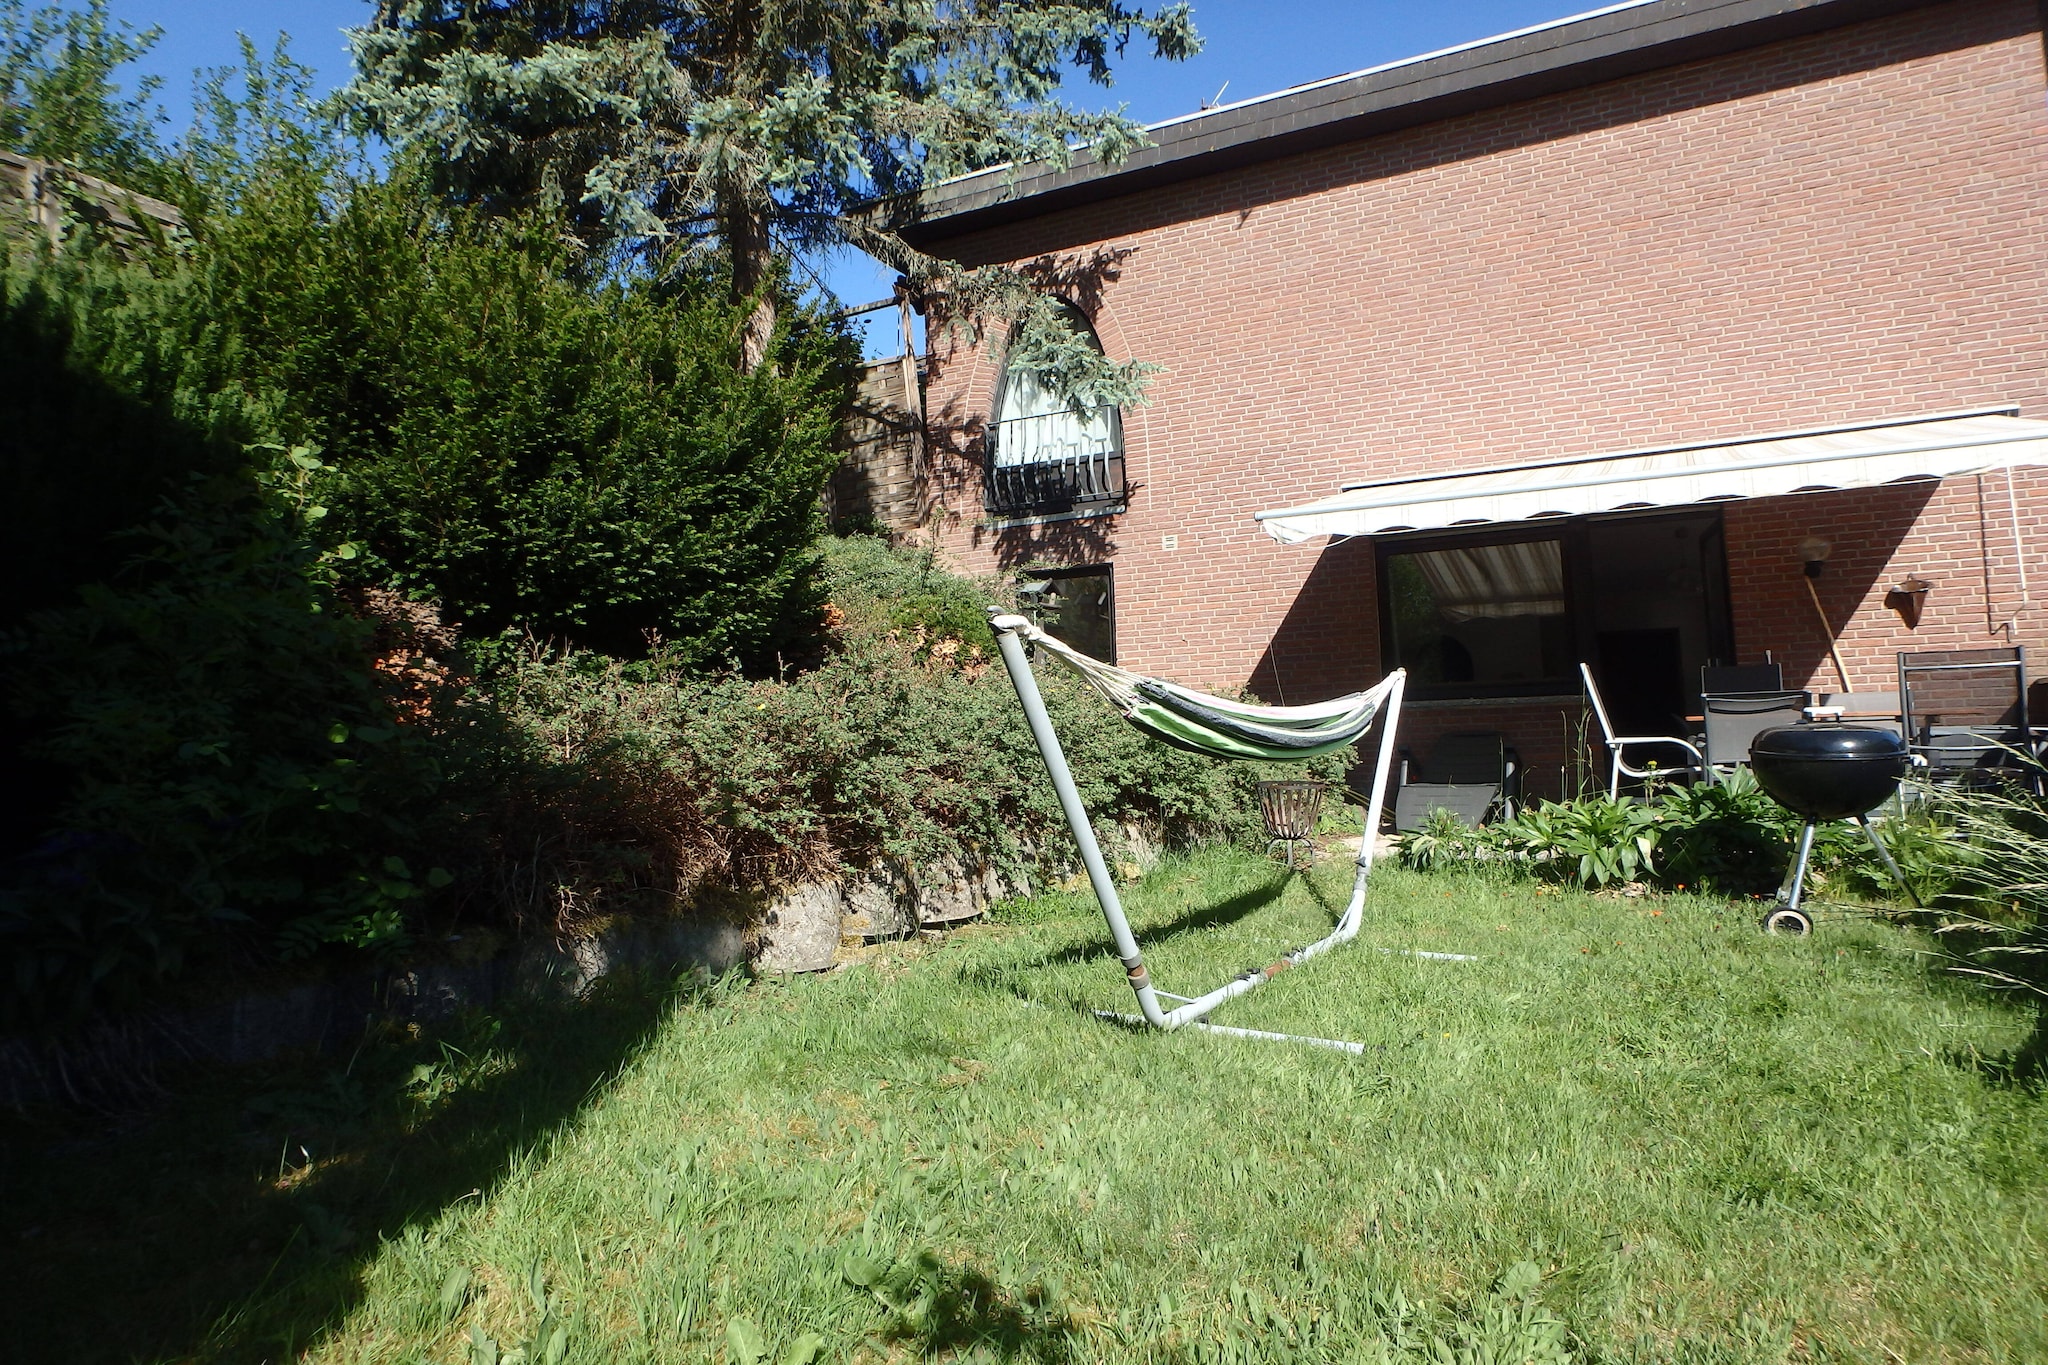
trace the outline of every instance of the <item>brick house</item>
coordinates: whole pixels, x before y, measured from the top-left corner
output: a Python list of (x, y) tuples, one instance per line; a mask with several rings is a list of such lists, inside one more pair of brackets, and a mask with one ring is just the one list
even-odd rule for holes
[[(1521, 750), (1532, 790), (1559, 788), (1581, 708), (1577, 662), (1592, 661), (1618, 710), (1663, 734), (1696, 701), (1702, 664), (1778, 661), (1789, 687), (1838, 688), (1802, 565), (1816, 536), (1832, 548), (1816, 587), (1854, 690), (1894, 688), (1897, 651), (2044, 643), (2048, 531), (2048, 382), (2048, 96), (2040, 6), (2031, 0), (1648, 0), (1170, 121), (1126, 164), (981, 173), (928, 191), (919, 244), (965, 263), (1009, 261), (1040, 271), (1089, 323), (1108, 354), (1161, 365), (1144, 407), (1077, 418), (1005, 374), (994, 349), (935, 328), (926, 364), (927, 442), (917, 503), (922, 531), (963, 567), (1043, 570), (1046, 591), (1099, 610), (1089, 643), (1135, 669), (1296, 703), (1357, 689), (1403, 663), (1415, 680), (1402, 739), (1421, 748), (1446, 730), (1499, 729)], [(1485, 500), (1530, 479), (1580, 489), (1559, 506)], [(1707, 475), (1680, 498), (1618, 478), (1681, 466)], [(1949, 435), (1990, 429), (1977, 473)], [(1726, 471), (1761, 461), (1776, 472), (1735, 487)]]

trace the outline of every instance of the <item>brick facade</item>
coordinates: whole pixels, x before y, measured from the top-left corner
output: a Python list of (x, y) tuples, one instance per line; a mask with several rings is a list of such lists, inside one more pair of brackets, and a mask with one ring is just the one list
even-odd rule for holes
[[(986, 345), (937, 337), (928, 366), (930, 535), (963, 567), (1114, 563), (1120, 662), (1147, 671), (1299, 701), (1353, 689), (1381, 673), (1371, 541), (1278, 546), (1256, 529), (1253, 511), (1308, 502), (1352, 481), (1995, 405), (2048, 419), (2048, 108), (2039, 12), (2032, 0), (1957, 1), (1113, 198), (945, 241), (939, 249), (968, 262), (1096, 263), (1096, 288), (1080, 298), (1109, 353), (1162, 364), (1148, 405), (1126, 414), (1130, 510), (1112, 519), (990, 526), (980, 512), (979, 437), (995, 394), (996, 368)], [(1789, 685), (1835, 686), (1793, 547), (1816, 532), (1836, 546), (1819, 586), (1857, 689), (1890, 688), (1896, 650), (2048, 641), (2048, 471), (2019, 471), (2012, 488), (2033, 602), (2024, 601), (2006, 475), (1725, 505), (1731, 614), (1740, 658), (1782, 660)], [(1506, 730), (1538, 779), (1564, 762), (1560, 703), (1417, 708), (1404, 738), (1464, 727)], [(1934, 583), (1916, 630), (1883, 604), (1886, 588), (1911, 575)]]

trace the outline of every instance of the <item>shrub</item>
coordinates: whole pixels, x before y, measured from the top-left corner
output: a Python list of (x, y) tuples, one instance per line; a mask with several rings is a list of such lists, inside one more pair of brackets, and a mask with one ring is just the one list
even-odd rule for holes
[[(931, 620), (895, 627), (893, 596), (909, 585), (957, 607), (1004, 591), (944, 574), (927, 558), (856, 537), (827, 543), (828, 586), (843, 619), (825, 656), (809, 670), (766, 679), (696, 675), (666, 659), (634, 663), (534, 647), (502, 660), (479, 700), (504, 738), (490, 784), (506, 795), (488, 813), (493, 832), (472, 847), (544, 851), (541, 873), (511, 895), (538, 924), (644, 900), (665, 905), (706, 885), (776, 883), (829, 875), (888, 856), (923, 867), (948, 858), (1016, 867), (1071, 847), (1064, 820), (1006, 675), (994, 659), (985, 619), (974, 624), (978, 642), (934, 634)], [(1118, 820), (1156, 821), (1178, 842), (1223, 835), (1263, 843), (1254, 791), (1261, 776), (1341, 775), (1341, 755), (1298, 766), (1224, 763), (1148, 742), (1063, 671), (1045, 669), (1040, 682), (1082, 795), (1111, 845)]]
[[(1398, 848), (1405, 863), (1426, 871), (1476, 859), (1515, 873), (1595, 887), (1637, 880), (1728, 895), (1757, 895), (1773, 891), (1783, 879), (1801, 826), (1800, 820), (1764, 794), (1745, 767), (1717, 781), (1669, 789), (1650, 802), (1609, 798), (1603, 793), (1565, 802), (1544, 801), (1481, 829), (1465, 829), (1448, 817), (1402, 837)], [(1854, 824), (1834, 822), (1818, 827), (1808, 876), (1813, 886), (1835, 875), (1858, 891), (1879, 896), (1896, 894), (1896, 885)], [(1880, 832), (1923, 900), (1936, 893), (1946, 874), (1940, 869), (1941, 822), (1917, 813), (1880, 822)]]
[(1663, 796), (1660, 813), (1666, 829), (1663, 873), (1669, 881), (1707, 891), (1733, 895), (1760, 894), (1775, 888), (1782, 876), (1801, 822), (1764, 793), (1747, 767), (1738, 767), (1720, 781), (1677, 787)]
[(215, 964), (309, 954), (327, 942), (388, 949), (406, 942), (412, 903), (448, 876), (431, 866), (438, 767), (424, 734), (394, 724), (385, 689), (368, 665), (369, 626), (334, 607), (331, 560), (313, 543), (311, 483), (321, 466), (307, 451), (270, 451), (249, 476), (197, 478), (133, 537), (142, 548), (115, 582), (86, 586), (77, 605), (36, 617), (14, 674), (17, 707), (42, 731), (36, 751), (64, 774), (51, 833), (0, 893), (0, 938), (14, 975), (0, 1012), (6, 1022), (65, 1016), (132, 997), (180, 972), (194, 956)]
[(1562, 803), (1544, 801), (1488, 828), (1486, 841), (1505, 855), (1509, 864), (1537, 875), (1592, 886), (1634, 881), (1654, 874), (1654, 854), (1663, 831), (1657, 810), (1629, 801), (1610, 799), (1603, 795)]
[(361, 547), (349, 576), (436, 603), (478, 635), (513, 629), (625, 656), (666, 640), (699, 661), (769, 662), (812, 627), (820, 600), (811, 545), (819, 528), (818, 495), (834, 461), (834, 421), (847, 393), (849, 349), (837, 329), (790, 308), (766, 364), (748, 374), (739, 365), (739, 316), (707, 278), (581, 283), (555, 224), (541, 217), (494, 222), (434, 208), (400, 179), (331, 187), (304, 169), (285, 167), (242, 197), (237, 211), (202, 226), (192, 310), (170, 320), (191, 357), (181, 382), (202, 391), (243, 391), (273, 408), (278, 429), (325, 452), (331, 540)]
[[(811, 542), (836, 395), (838, 339), (800, 319), (783, 333), (771, 368), (743, 377), (733, 367), (735, 315), (688, 281), (640, 288), (578, 284), (539, 222), (485, 228), (432, 217), (397, 184), (347, 187), (288, 164), (192, 222), (195, 236), (121, 261), (82, 236), (55, 255), (37, 241), (11, 241), (0, 303), (0, 349), (32, 388), (7, 447), (9, 551), (20, 574), (4, 677), (10, 834), (34, 855), (6, 869), (0, 923), (15, 987), (0, 1014), (43, 1017), (136, 996), (192, 960), (256, 962), (332, 944), (392, 948), (414, 934), (444, 868), (499, 869), (526, 855), (483, 847), (507, 791), (527, 791), (519, 734), (482, 693), (462, 716), (399, 726), (391, 679), (372, 668), (377, 623), (355, 619), (349, 600), (413, 609), (388, 589), (446, 592), (474, 624), (641, 652), (658, 636), (666, 668), (765, 655), (816, 632), (822, 590)], [(243, 448), (280, 431), (331, 436), (327, 458)], [(491, 912), (497, 874), (445, 896)], [(573, 796), (602, 808), (601, 783)]]
[(1919, 841), (1906, 851), (1941, 879), (1937, 928), (1948, 938), (1958, 968), (1998, 988), (2029, 994), (2048, 1007), (2048, 805), (2019, 789), (1939, 789), (1933, 795), (1928, 823), (1943, 836)]

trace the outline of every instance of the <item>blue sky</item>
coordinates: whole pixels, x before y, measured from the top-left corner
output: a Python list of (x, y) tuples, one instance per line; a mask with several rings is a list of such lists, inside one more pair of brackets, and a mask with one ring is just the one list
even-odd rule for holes
[[(1455, 0), (1434, 4), (1408, 0), (1196, 0), (1195, 21), (1207, 44), (1204, 53), (1189, 62), (1171, 65), (1136, 56), (1119, 66), (1114, 87), (1075, 86), (1070, 101), (1090, 108), (1125, 103), (1131, 116), (1148, 123), (1196, 111), (1221, 93), (1224, 103), (1548, 21), (1597, 7), (1599, 0)], [(163, 77), (170, 132), (182, 131), (187, 121), (193, 70), (237, 61), (237, 32), (246, 32), (266, 50), (280, 31), (290, 33), (295, 58), (316, 71), (323, 90), (346, 82), (350, 72), (343, 29), (370, 16), (369, 0), (111, 0), (114, 17), (139, 25), (158, 25), (165, 33), (140, 70)], [(828, 283), (849, 304), (884, 297), (889, 277), (866, 258), (849, 254), (824, 266)]]

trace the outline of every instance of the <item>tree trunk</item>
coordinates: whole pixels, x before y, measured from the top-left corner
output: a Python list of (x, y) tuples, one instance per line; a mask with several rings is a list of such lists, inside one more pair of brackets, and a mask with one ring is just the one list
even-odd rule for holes
[(741, 330), (741, 364), (744, 372), (751, 374), (765, 363), (778, 314), (772, 288), (773, 268), (772, 249), (764, 217), (741, 207), (726, 215), (726, 239), (732, 262), (732, 290), (734, 303), (751, 309)]

